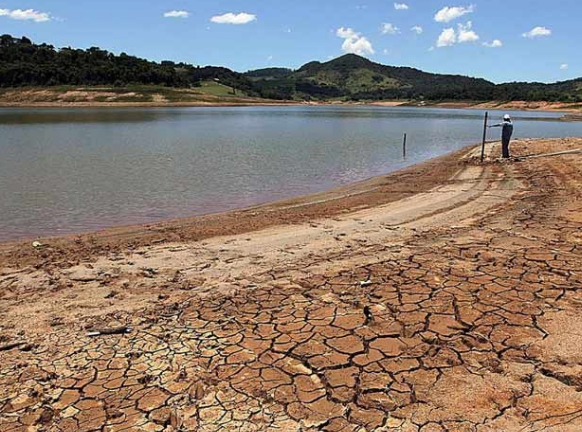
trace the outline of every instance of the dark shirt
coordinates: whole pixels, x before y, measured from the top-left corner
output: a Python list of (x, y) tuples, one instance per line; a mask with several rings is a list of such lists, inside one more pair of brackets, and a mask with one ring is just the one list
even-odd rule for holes
[(510, 141), (513, 134), (514, 127), (512, 123), (510, 122), (504, 122), (502, 126), (502, 137), (503, 141)]
[(502, 139), (505, 143), (510, 141), (513, 134), (514, 128), (513, 123), (510, 121), (503, 121), (505, 122), (498, 124), (490, 126), (493, 127), (501, 127), (502, 129)]

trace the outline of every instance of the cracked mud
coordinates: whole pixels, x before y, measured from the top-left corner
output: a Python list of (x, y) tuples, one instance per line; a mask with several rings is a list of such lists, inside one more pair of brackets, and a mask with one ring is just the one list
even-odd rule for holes
[[(129, 250), (107, 249), (95, 256), (64, 259), (51, 254), (50, 246), (35, 252), (38, 261), (3, 258), (0, 275), (0, 431), (50, 431), (404, 431), (409, 432), (582, 431), (582, 155), (570, 155), (512, 163), (476, 164), (472, 154), (456, 162), (458, 170), (449, 180), (396, 201), (327, 218), (195, 242), (162, 242)], [(520, 155), (582, 148), (582, 139), (522, 141), (513, 145)], [(88, 336), (91, 332), (131, 327), (131, 333)]]

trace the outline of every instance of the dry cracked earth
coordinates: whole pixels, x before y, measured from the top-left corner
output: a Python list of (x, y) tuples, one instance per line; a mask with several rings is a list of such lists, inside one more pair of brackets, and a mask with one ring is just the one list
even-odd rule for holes
[[(492, 159), (482, 166), (469, 155), (459, 163), (459, 172), (443, 185), (398, 202), (321, 221), (195, 243), (160, 244), (125, 253), (112, 252), (85, 262), (54, 265), (11, 266), (0, 269), (0, 431), (5, 432), (44, 431), (400, 431), (405, 432), (582, 431), (582, 154), (501, 163)], [(582, 148), (582, 139), (518, 142), (514, 149), (521, 155)], [(131, 333), (88, 336), (91, 332), (130, 326)]]

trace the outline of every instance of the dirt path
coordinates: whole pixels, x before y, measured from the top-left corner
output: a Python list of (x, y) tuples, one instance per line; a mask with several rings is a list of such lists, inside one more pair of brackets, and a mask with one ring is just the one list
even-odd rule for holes
[[(302, 200), (256, 209), (257, 215), (287, 213), (296, 215), (258, 231), (246, 230), (219, 237), (209, 235), (198, 241), (151, 241), (127, 249), (100, 239), (92, 254), (83, 246), (68, 255), (58, 249), (75, 240), (64, 240), (45, 256), (18, 251), (26, 245), (10, 245), (0, 260), (0, 431), (194, 431), (235, 430), (416, 431), (579, 431), (582, 427), (582, 317), (582, 154), (507, 163), (475, 164), (472, 151), (461, 158), (442, 160), (448, 177), (427, 188), (420, 170), (415, 193), (405, 193), (386, 178), (357, 186), (359, 193), (338, 192), (350, 212), (334, 211), (339, 203), (326, 194), (305, 207)], [(582, 139), (517, 142), (514, 147), (521, 154), (536, 154), (582, 147)], [(131, 334), (89, 337), (88, 331), (130, 325)], [(393, 199), (377, 200), (377, 190), (391, 186)], [(124, 230), (123, 241), (138, 241)]]

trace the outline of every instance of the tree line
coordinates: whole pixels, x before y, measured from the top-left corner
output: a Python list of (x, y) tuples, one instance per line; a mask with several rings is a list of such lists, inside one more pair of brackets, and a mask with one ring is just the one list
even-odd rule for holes
[(172, 87), (186, 87), (199, 86), (202, 80), (217, 79), (226, 85), (251, 93), (255, 91), (249, 79), (226, 68), (214, 67), (202, 67), (168, 61), (157, 63), (122, 53), (117, 55), (97, 47), (92, 47), (86, 50), (69, 48), (56, 49), (54, 46), (46, 44), (35, 44), (27, 37), (17, 38), (4, 34), (0, 39), (0, 87), (79, 85), (108, 85), (121, 86), (133, 84), (146, 85), (158, 85)]
[[(511, 83), (497, 85), (485, 80), (462, 76), (431, 74), (413, 68), (384, 66), (355, 55), (347, 55), (326, 63), (311, 62), (296, 71), (282, 68), (270, 68), (241, 74), (226, 68), (209, 66), (203, 67), (168, 61), (157, 63), (122, 53), (117, 55), (94, 46), (86, 50), (70, 48), (59, 49), (47, 44), (35, 44), (27, 37), (17, 38), (4, 34), (0, 39), (0, 87), (73, 85), (78, 86), (106, 85), (123, 86), (132, 84), (177, 87), (195, 87), (207, 80), (217, 80), (226, 85), (250, 95), (273, 99), (324, 100), (334, 98), (353, 100), (411, 99), (418, 100), (504, 100), (582, 102), (582, 79), (552, 84), (530, 83)], [(372, 75), (372, 82), (364, 82), (355, 90), (344, 85), (355, 72), (363, 69), (369, 70)], [(329, 72), (340, 78), (335, 82), (323, 82), (317, 77), (321, 71)], [(374, 84), (383, 82), (387, 78), (398, 82), (393, 88), (381, 88)]]

